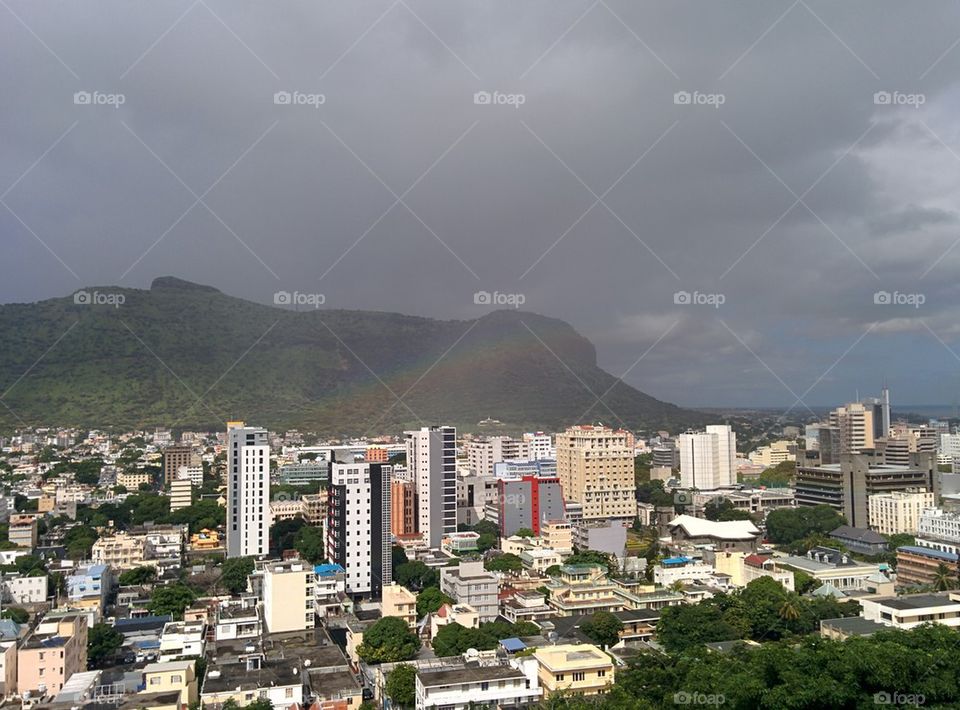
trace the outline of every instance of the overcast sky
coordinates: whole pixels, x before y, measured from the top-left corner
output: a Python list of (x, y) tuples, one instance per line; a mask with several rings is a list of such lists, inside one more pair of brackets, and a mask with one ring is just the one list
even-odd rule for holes
[(825, 405), (876, 392), (886, 377), (895, 403), (952, 403), (960, 389), (960, 311), (958, 201), (960, 182), (960, 5), (954, 2), (835, 2), (423, 1), (253, 3), (221, 0), (75, 3), (3, 0), (0, 19), (0, 302), (34, 301), (97, 285), (147, 286), (156, 276), (173, 275), (267, 304), (278, 291), (324, 294), (325, 307), (386, 310), (443, 318), (471, 319), (491, 309), (473, 301), (477, 291), (523, 294), (524, 309), (564, 319), (596, 344), (601, 366), (649, 394), (684, 405)]

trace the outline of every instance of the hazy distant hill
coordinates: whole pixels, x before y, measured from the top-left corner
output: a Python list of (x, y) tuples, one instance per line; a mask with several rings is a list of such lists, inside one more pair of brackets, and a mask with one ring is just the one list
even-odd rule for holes
[[(294, 312), (230, 297), (214, 289), (167, 277), (155, 280), (150, 290), (103, 287), (88, 290), (124, 294), (123, 306), (75, 304), (73, 296), (35, 303), (0, 305), (0, 393), (9, 390), (0, 403), (0, 425), (33, 424), (128, 427), (153, 425), (219, 428), (226, 419), (237, 418), (271, 427), (297, 427), (332, 435), (395, 432), (404, 427), (443, 422), (474, 430), (483, 418), (500, 419), (508, 429), (558, 427), (578, 421), (673, 429), (702, 420), (702, 415), (660, 401), (620, 382), (596, 366), (595, 347), (565, 322), (520, 311), (495, 311), (474, 321), (443, 321), (391, 313), (316, 309)], [(590, 406), (611, 386), (603, 405)]]

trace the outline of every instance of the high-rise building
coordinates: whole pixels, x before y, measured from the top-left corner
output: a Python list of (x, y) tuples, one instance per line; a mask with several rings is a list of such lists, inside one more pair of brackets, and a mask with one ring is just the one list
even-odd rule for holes
[(364, 462), (344, 463), (332, 462), (328, 494), (326, 540), (327, 559), (344, 568), (347, 593), (380, 596), (383, 586), (392, 582), (391, 509), (391, 466), (387, 464)]
[(391, 480), (391, 532), (394, 536), (401, 537), (412, 535), (416, 532), (416, 520), (415, 490), (413, 482), (401, 480)]
[(875, 406), (870, 403), (853, 402), (831, 411), (829, 417), (829, 424), (839, 430), (840, 453), (858, 453), (866, 449), (875, 449), (875, 428), (874, 424)]
[(481, 476), (492, 476), (495, 464), (508, 460), (520, 458), (528, 447), (522, 442), (507, 436), (494, 436), (483, 439), (477, 439), (466, 442), (464, 446), (469, 466), (477, 474)]
[(456, 428), (449, 426), (433, 426), (405, 432), (407, 464), (410, 480), (414, 481), (417, 507), (417, 531), (422, 535), (425, 542), (430, 548), (439, 548), (444, 536), (456, 531), (457, 501), (456, 458)]
[(799, 506), (829, 505), (845, 517), (849, 525), (862, 528), (870, 525), (868, 498), (874, 494), (913, 490), (921, 488), (932, 493), (936, 499), (940, 492), (940, 480), (937, 474), (936, 458), (933, 453), (911, 453), (909, 464), (904, 466), (885, 464), (872, 455), (847, 453), (840, 455), (840, 463), (815, 466), (798, 465), (795, 487), (795, 498)]
[(711, 490), (736, 484), (736, 436), (729, 425), (708, 425), (703, 432), (687, 432), (679, 436), (680, 480), (682, 487), (702, 490)]
[(177, 478), (179, 469), (182, 467), (192, 468), (201, 466), (201, 461), (199, 456), (195, 451), (193, 447), (188, 445), (173, 445), (164, 449), (163, 454), (163, 484), (169, 486), (171, 482)]
[(587, 425), (571, 427), (556, 436), (557, 471), (565, 500), (582, 504), (582, 517), (587, 520), (604, 518), (633, 520), (636, 515), (635, 484), (633, 450), (628, 444), (627, 432), (613, 430), (607, 427)]
[(269, 550), (270, 500), (270, 453), (267, 430), (260, 428), (248, 427), (242, 422), (227, 422), (227, 557), (255, 556), (267, 554)]
[(556, 454), (552, 442), (550, 433), (536, 432), (534, 433), (524, 433), (523, 440), (527, 446), (526, 457), (531, 460), (536, 460), (555, 459)]

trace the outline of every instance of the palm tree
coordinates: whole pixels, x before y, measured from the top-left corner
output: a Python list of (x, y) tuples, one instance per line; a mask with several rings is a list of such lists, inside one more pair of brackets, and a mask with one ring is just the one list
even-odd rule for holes
[(936, 572), (934, 576), (933, 585), (934, 589), (938, 591), (945, 591), (954, 588), (955, 584), (950, 571), (944, 563), (940, 563), (937, 568)]
[(788, 621), (796, 621), (800, 616), (800, 610), (794, 597), (789, 597), (784, 600), (779, 609), (778, 613), (781, 619)]
[(670, 584), (669, 587), (670, 591), (679, 592), (683, 590), (684, 586), (683, 582), (680, 580), (676, 580)]

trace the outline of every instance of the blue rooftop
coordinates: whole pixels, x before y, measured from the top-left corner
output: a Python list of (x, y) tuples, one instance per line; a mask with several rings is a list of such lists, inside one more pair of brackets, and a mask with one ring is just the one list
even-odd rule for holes
[(923, 555), (946, 561), (957, 562), (960, 558), (956, 554), (944, 552), (931, 548), (920, 546), (900, 546), (897, 551), (902, 550), (914, 554)]
[(526, 643), (515, 637), (500, 640), (500, 645), (508, 652), (514, 653), (527, 649)]
[(330, 563), (328, 564), (324, 564), (316, 565), (314, 569), (315, 575), (320, 576), (330, 576), (341, 573), (345, 571), (343, 567), (337, 564)]
[(680, 565), (685, 564), (691, 561), (691, 559), (682, 555), (677, 557), (667, 558), (662, 561), (662, 565)]

